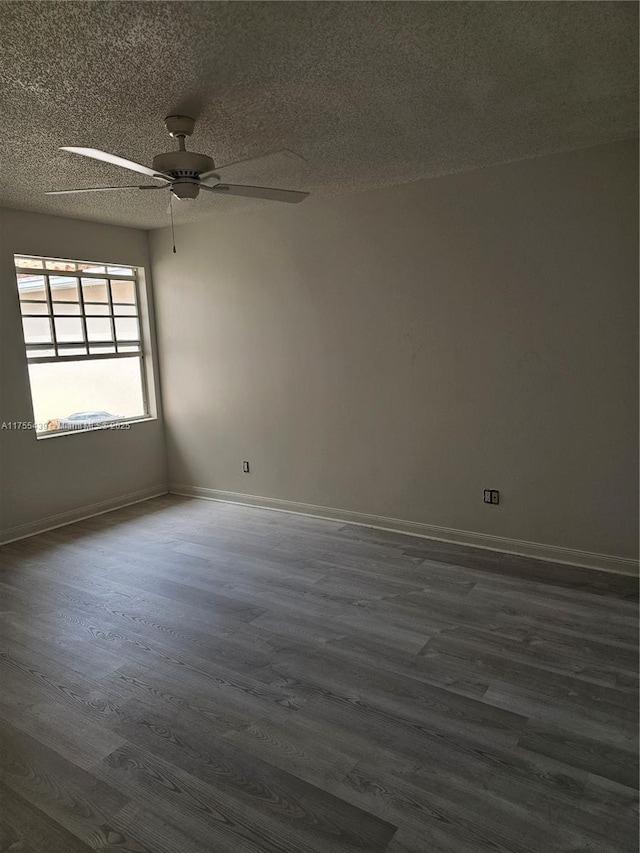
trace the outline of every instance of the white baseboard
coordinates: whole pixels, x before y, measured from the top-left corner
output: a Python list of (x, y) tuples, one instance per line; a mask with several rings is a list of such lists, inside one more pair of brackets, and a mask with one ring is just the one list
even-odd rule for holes
[(160, 485), (150, 488), (130, 493), (105, 501), (89, 505), (51, 516), (29, 523), (0, 531), (0, 546), (14, 541), (32, 536), (82, 520), (154, 498), (167, 493), (168, 489), (166, 485)]
[(639, 564), (636, 560), (501, 537), (391, 518), (267, 497), (228, 492), (213, 489), (175, 484), (170, 484), (168, 491), (172, 494), (257, 507), (265, 509), (288, 512), (407, 534), (413, 536), (533, 558), (558, 563), (634, 576), (638, 576)]

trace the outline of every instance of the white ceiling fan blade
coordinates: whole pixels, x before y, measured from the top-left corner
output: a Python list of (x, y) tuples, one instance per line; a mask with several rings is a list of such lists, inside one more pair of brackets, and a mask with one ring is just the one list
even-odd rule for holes
[(144, 190), (149, 189), (162, 189), (167, 185), (130, 185), (128, 186), (100, 187), (92, 188), (85, 188), (55, 191), (48, 191), (43, 194), (54, 195), (71, 194), (93, 192), (109, 191), (131, 189), (140, 189)]
[(281, 169), (290, 166), (299, 166), (304, 165), (308, 162), (299, 155), (287, 149), (278, 151), (271, 152), (256, 157), (230, 163), (215, 168), (200, 175), (200, 181), (205, 183), (210, 179), (216, 177), (222, 178), (227, 170), (235, 170), (235, 168), (244, 166), (251, 170), (254, 166), (265, 171), (274, 167)]
[(169, 176), (140, 164), (100, 150), (92, 148), (76, 147), (61, 147), (61, 150), (66, 151), (119, 166), (154, 178), (158, 178), (164, 180), (172, 180)]
[(212, 187), (204, 185), (203, 188), (212, 192), (222, 194), (252, 198), (259, 198), (281, 202), (294, 203), (298, 203), (304, 200), (310, 193), (273, 188), (224, 184), (218, 184)]

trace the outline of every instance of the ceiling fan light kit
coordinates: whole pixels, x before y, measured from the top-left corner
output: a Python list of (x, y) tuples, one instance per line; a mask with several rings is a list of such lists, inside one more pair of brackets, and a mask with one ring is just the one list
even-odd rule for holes
[(197, 198), (201, 189), (223, 194), (293, 203), (302, 202), (309, 193), (266, 187), (255, 187), (222, 183), (223, 173), (226, 168), (254, 162), (250, 160), (217, 168), (212, 157), (186, 150), (185, 138), (193, 133), (195, 122), (193, 118), (181, 115), (170, 115), (165, 120), (165, 126), (170, 136), (178, 141), (178, 150), (155, 155), (151, 168), (112, 154), (91, 148), (73, 147), (63, 147), (62, 150), (110, 163), (150, 177), (160, 183), (134, 186), (88, 188), (51, 191), (45, 194), (60, 195), (123, 189), (160, 189), (169, 188), (175, 198), (183, 200), (193, 200)]

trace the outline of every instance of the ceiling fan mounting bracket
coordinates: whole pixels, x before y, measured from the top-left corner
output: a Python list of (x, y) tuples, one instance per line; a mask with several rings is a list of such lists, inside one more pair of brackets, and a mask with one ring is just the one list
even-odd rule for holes
[(181, 115), (171, 115), (165, 118), (165, 125), (169, 135), (173, 138), (183, 137), (192, 135), (195, 122), (193, 118)]

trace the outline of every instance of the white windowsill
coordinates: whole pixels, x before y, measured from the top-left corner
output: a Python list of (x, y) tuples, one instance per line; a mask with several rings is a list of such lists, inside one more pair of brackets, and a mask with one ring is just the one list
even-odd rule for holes
[(113, 421), (93, 426), (63, 430), (36, 433), (37, 440), (54, 438), (79, 434), (102, 432), (120, 432), (125, 433), (130, 431), (131, 426), (135, 424), (158, 420), (157, 416), (153, 415), (146, 415), (137, 418), (133, 418), (121, 421)]

